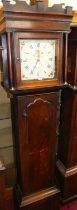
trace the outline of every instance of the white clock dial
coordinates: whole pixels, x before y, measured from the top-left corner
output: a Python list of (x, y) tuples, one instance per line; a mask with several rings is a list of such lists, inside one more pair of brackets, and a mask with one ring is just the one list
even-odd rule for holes
[(21, 80), (37, 80), (50, 79), (54, 79), (55, 77), (56, 71), (55, 66), (56, 66), (55, 62), (56, 46), (56, 40), (34, 40), (20, 39), (20, 51), (21, 69)]

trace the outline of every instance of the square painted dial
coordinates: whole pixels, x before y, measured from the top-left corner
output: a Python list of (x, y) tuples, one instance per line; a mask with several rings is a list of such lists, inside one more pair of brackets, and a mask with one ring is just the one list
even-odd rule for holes
[(19, 41), (20, 51), (21, 75), (21, 79), (22, 81), (29, 80), (40, 80), (51, 79), (55, 79), (56, 75), (56, 43), (57, 41), (53, 39), (51, 40), (48, 39), (48, 40), (28, 39), (20, 39)]

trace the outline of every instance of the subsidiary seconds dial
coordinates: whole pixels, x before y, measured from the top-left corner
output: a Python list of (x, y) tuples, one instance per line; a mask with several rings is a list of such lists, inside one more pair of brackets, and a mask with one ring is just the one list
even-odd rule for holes
[(21, 80), (38, 80), (49, 79), (53, 79), (55, 78), (56, 68), (55, 60), (56, 48), (56, 40), (36, 40), (20, 39), (20, 51), (21, 69)]

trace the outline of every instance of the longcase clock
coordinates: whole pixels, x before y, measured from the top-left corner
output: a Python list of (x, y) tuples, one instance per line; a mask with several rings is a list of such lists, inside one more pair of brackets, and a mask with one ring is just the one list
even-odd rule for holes
[(61, 104), (60, 124), (60, 130), (58, 152), (57, 171), (57, 176), (62, 194), (62, 198), (63, 202), (67, 202), (69, 200), (75, 199), (77, 196), (77, 186), (76, 182), (77, 178), (77, 15), (76, 11), (73, 15), (73, 20), (71, 24), (71, 32), (68, 36), (68, 54), (67, 59), (68, 63), (67, 68), (67, 77), (68, 87), (62, 91)]
[[(4, 82), (4, 86), (9, 92), (11, 97), (12, 117), (14, 144), (15, 156), (17, 172), (17, 180), (16, 185), (14, 190), (15, 200), (15, 205), (17, 209), (28, 210), (34, 210), (36, 209), (41, 210), (46, 209), (59, 210), (59, 203), (60, 193), (55, 184), (55, 165), (56, 151), (57, 139), (56, 134), (58, 121), (57, 118), (57, 107), (59, 96), (59, 92), (60, 88), (66, 84), (63, 80), (64, 74), (62, 68), (63, 64), (62, 61), (64, 56), (65, 75), (65, 79), (67, 70), (66, 66), (67, 48), (67, 35), (70, 31), (71, 13), (71, 9), (72, 8), (68, 7), (63, 10), (62, 5), (55, 5), (51, 8), (48, 8), (42, 4), (44, 3), (38, 1), (35, 5), (31, 6), (28, 5), (24, 2), (17, 1), (17, 4), (15, 6), (11, 6), (8, 2), (4, 3), (4, 10), (1, 14), (0, 26), (2, 43), (3, 50), (2, 51), (3, 62)], [(65, 55), (63, 49), (63, 37), (65, 37)]]

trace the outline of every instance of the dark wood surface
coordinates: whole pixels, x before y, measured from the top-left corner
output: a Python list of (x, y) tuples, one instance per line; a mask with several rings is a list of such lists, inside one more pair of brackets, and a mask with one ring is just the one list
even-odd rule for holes
[(68, 68), (67, 79), (68, 83), (74, 87), (75, 89), (77, 86), (77, 28), (75, 27), (71, 27), (71, 32), (68, 37)]
[[(15, 68), (15, 72), (12, 74), (16, 76), (13, 76), (14, 80), (14, 85), (16, 89), (34, 89), (42, 87), (48, 87), (59, 86), (62, 82), (62, 45), (63, 35), (61, 33), (51, 32), (47, 33), (48, 29), (48, 25), (47, 24), (47, 29), (45, 29), (45, 32), (39, 32), (33, 33), (35, 32), (27, 32), (15, 33), (14, 38), (13, 36), (14, 47), (14, 51), (11, 52), (15, 55), (15, 60), (14, 64)], [(53, 39), (57, 41), (55, 48), (56, 53), (55, 58), (55, 64), (56, 78), (52, 79), (39, 80), (23, 81), (21, 79), (21, 63), (20, 52), (20, 48), (19, 43), (21, 39), (30, 39), (35, 39), (35, 40), (39, 39), (44, 40), (42, 39), (48, 40), (46, 39), (53, 40)], [(44, 24), (41, 20), (42, 27), (43, 27), (45, 23)]]
[(60, 131), (58, 149), (58, 155), (57, 168), (56, 172), (57, 176), (61, 191), (62, 191), (62, 196), (63, 202), (73, 199), (76, 197), (77, 197), (77, 186), (76, 182), (77, 178), (77, 60), (77, 30), (76, 26), (72, 26), (74, 27), (71, 27), (71, 32), (68, 36), (68, 57), (67, 61), (68, 65), (67, 70), (67, 81), (69, 85), (69, 88), (65, 88), (67, 89), (63, 90), (61, 100), (61, 106), (60, 125)]
[(29, 95), (22, 96), (18, 96), (15, 103), (15, 111), (17, 116), (16, 118), (17, 122), (14, 131), (18, 133), (19, 138), (15, 140), (18, 141), (18, 145), (16, 149), (19, 150), (19, 155), (18, 159), (20, 160), (20, 167), (18, 173), (18, 177), (22, 172), (22, 185), (23, 190), (26, 194), (34, 192), (38, 190), (46, 188), (51, 186), (54, 185), (54, 174), (55, 158), (56, 138), (57, 118), (57, 93), (48, 93), (50, 94)]
[(69, 88), (64, 89), (62, 93), (61, 101), (61, 105), (60, 126), (60, 130), (58, 152), (57, 170), (56, 171), (57, 176), (60, 186), (60, 188), (62, 192), (62, 196), (63, 202), (73, 199), (76, 197), (77, 197), (77, 186), (76, 182), (77, 178), (77, 27), (73, 25), (72, 27), (71, 25), (71, 32), (68, 36), (68, 57), (67, 61), (68, 65), (67, 70), (67, 81), (69, 85)]
[(60, 188), (62, 192), (62, 197), (64, 201), (66, 201), (75, 198), (77, 194), (77, 186), (76, 182), (77, 178), (77, 92), (69, 88), (66, 89), (62, 91), (62, 104), (61, 108), (60, 125), (60, 133), (58, 147), (58, 152), (57, 171), (57, 175), (60, 186)]
[[(14, 148), (16, 164), (17, 172), (17, 176), (16, 185), (14, 189), (14, 193), (17, 210), (19, 209), (24, 210), (34, 210), (36, 209), (41, 210), (45, 209), (46, 210), (52, 209), (53, 210), (59, 210), (60, 196), (59, 190), (55, 187), (55, 164), (56, 156), (57, 138), (56, 134), (57, 128), (57, 106), (59, 97), (58, 96), (58, 90), (63, 84), (66, 85), (67, 73), (67, 45), (68, 37), (67, 35), (70, 31), (70, 24), (72, 17), (72, 10), (70, 7), (62, 8), (62, 4), (58, 5), (53, 5), (53, 7), (46, 7), (42, 1), (37, 1), (35, 5), (29, 6), (24, 2), (17, 1), (16, 5), (11, 6), (8, 2), (3, 2), (3, 8), (0, 12), (0, 31), (2, 35), (2, 45), (4, 46), (6, 54), (3, 54), (4, 66), (5, 81), (4, 85), (11, 93), (10, 98), (11, 96), (12, 118), (12, 122), (14, 142)], [(47, 80), (38, 82), (32, 81), (30, 85), (29, 81), (27, 81), (27, 86), (25, 81), (22, 83), (20, 79), (20, 74), (21, 74), (19, 65), (17, 62), (17, 57), (16, 57), (19, 53), (18, 39), (21, 38), (26, 38), (24, 37), (35, 39), (57, 39), (57, 62), (56, 66), (57, 70), (56, 80)], [(65, 52), (65, 56), (63, 53), (63, 34), (65, 37), (65, 41), (66, 45)], [(63, 56), (64, 57), (64, 76), (62, 66)], [(55, 88), (55, 92), (51, 92), (53, 88)], [(65, 80), (63, 82), (63, 75)]]
[(3, 210), (4, 209), (5, 210), (5, 205), (6, 205), (4, 201), (5, 201), (5, 176), (4, 175), (5, 169), (4, 165), (0, 159), (0, 209)]
[[(57, 141), (56, 135), (57, 123), (57, 113), (58, 93), (56, 92), (40, 94), (23, 95), (17, 96), (13, 96), (12, 101), (12, 114), (13, 126), (14, 144), (16, 149), (17, 171), (17, 180), (18, 186), (16, 189), (21, 198), (20, 201), (21, 205), (20, 206), (21, 209), (27, 209), (25, 208), (35, 209), (37, 205), (38, 210), (39, 208), (44, 209), (42, 208), (48, 209), (49, 206), (52, 206), (52, 210), (53, 209), (57, 210), (57, 207), (59, 208), (59, 192), (55, 186), (55, 157), (56, 159), (55, 153)], [(58, 201), (57, 206), (53, 207), (55, 205), (54, 200), (54, 198), (57, 203), (57, 195), (58, 197)], [(27, 199), (28, 196), (28, 202), (26, 205)], [(32, 193), (33, 195), (33, 200), (32, 197)]]
[[(4, 4), (3, 10), (1, 10), (0, 27), (1, 32), (2, 36), (2, 41), (3, 39), (2, 45), (5, 50), (5, 52), (3, 49), (3, 60), (4, 84), (5, 88), (16, 89), (28, 89), (33, 88), (33, 89), (42, 87), (48, 87), (59, 86), (66, 82), (67, 72), (67, 35), (70, 31), (70, 24), (72, 17), (72, 12), (71, 7), (67, 7), (64, 9), (62, 8), (62, 4), (58, 5), (53, 5), (53, 7), (48, 7), (41, 2), (41, 1), (36, 2), (36, 4), (32, 6), (27, 5), (26, 2), (17, 1), (16, 5), (12, 7), (8, 2), (4, 2), (3, 4)], [(57, 40), (56, 61), (56, 78), (54, 79), (39, 81), (35, 81), (33, 84), (33, 81), (29, 82), (30, 81), (26, 82), (26, 81), (22, 82), (20, 78), (21, 72), (20, 65), (18, 61), (17, 63), (17, 57), (19, 54), (19, 38), (40, 39), (53, 39)], [(66, 44), (65, 57), (63, 54), (63, 33), (65, 36)], [(65, 81), (63, 81), (62, 62), (62, 57), (64, 57), (65, 63), (64, 61), (65, 66), (64, 69), (65, 67), (64, 75)], [(5, 32), (6, 30), (6, 35), (2, 32)]]

